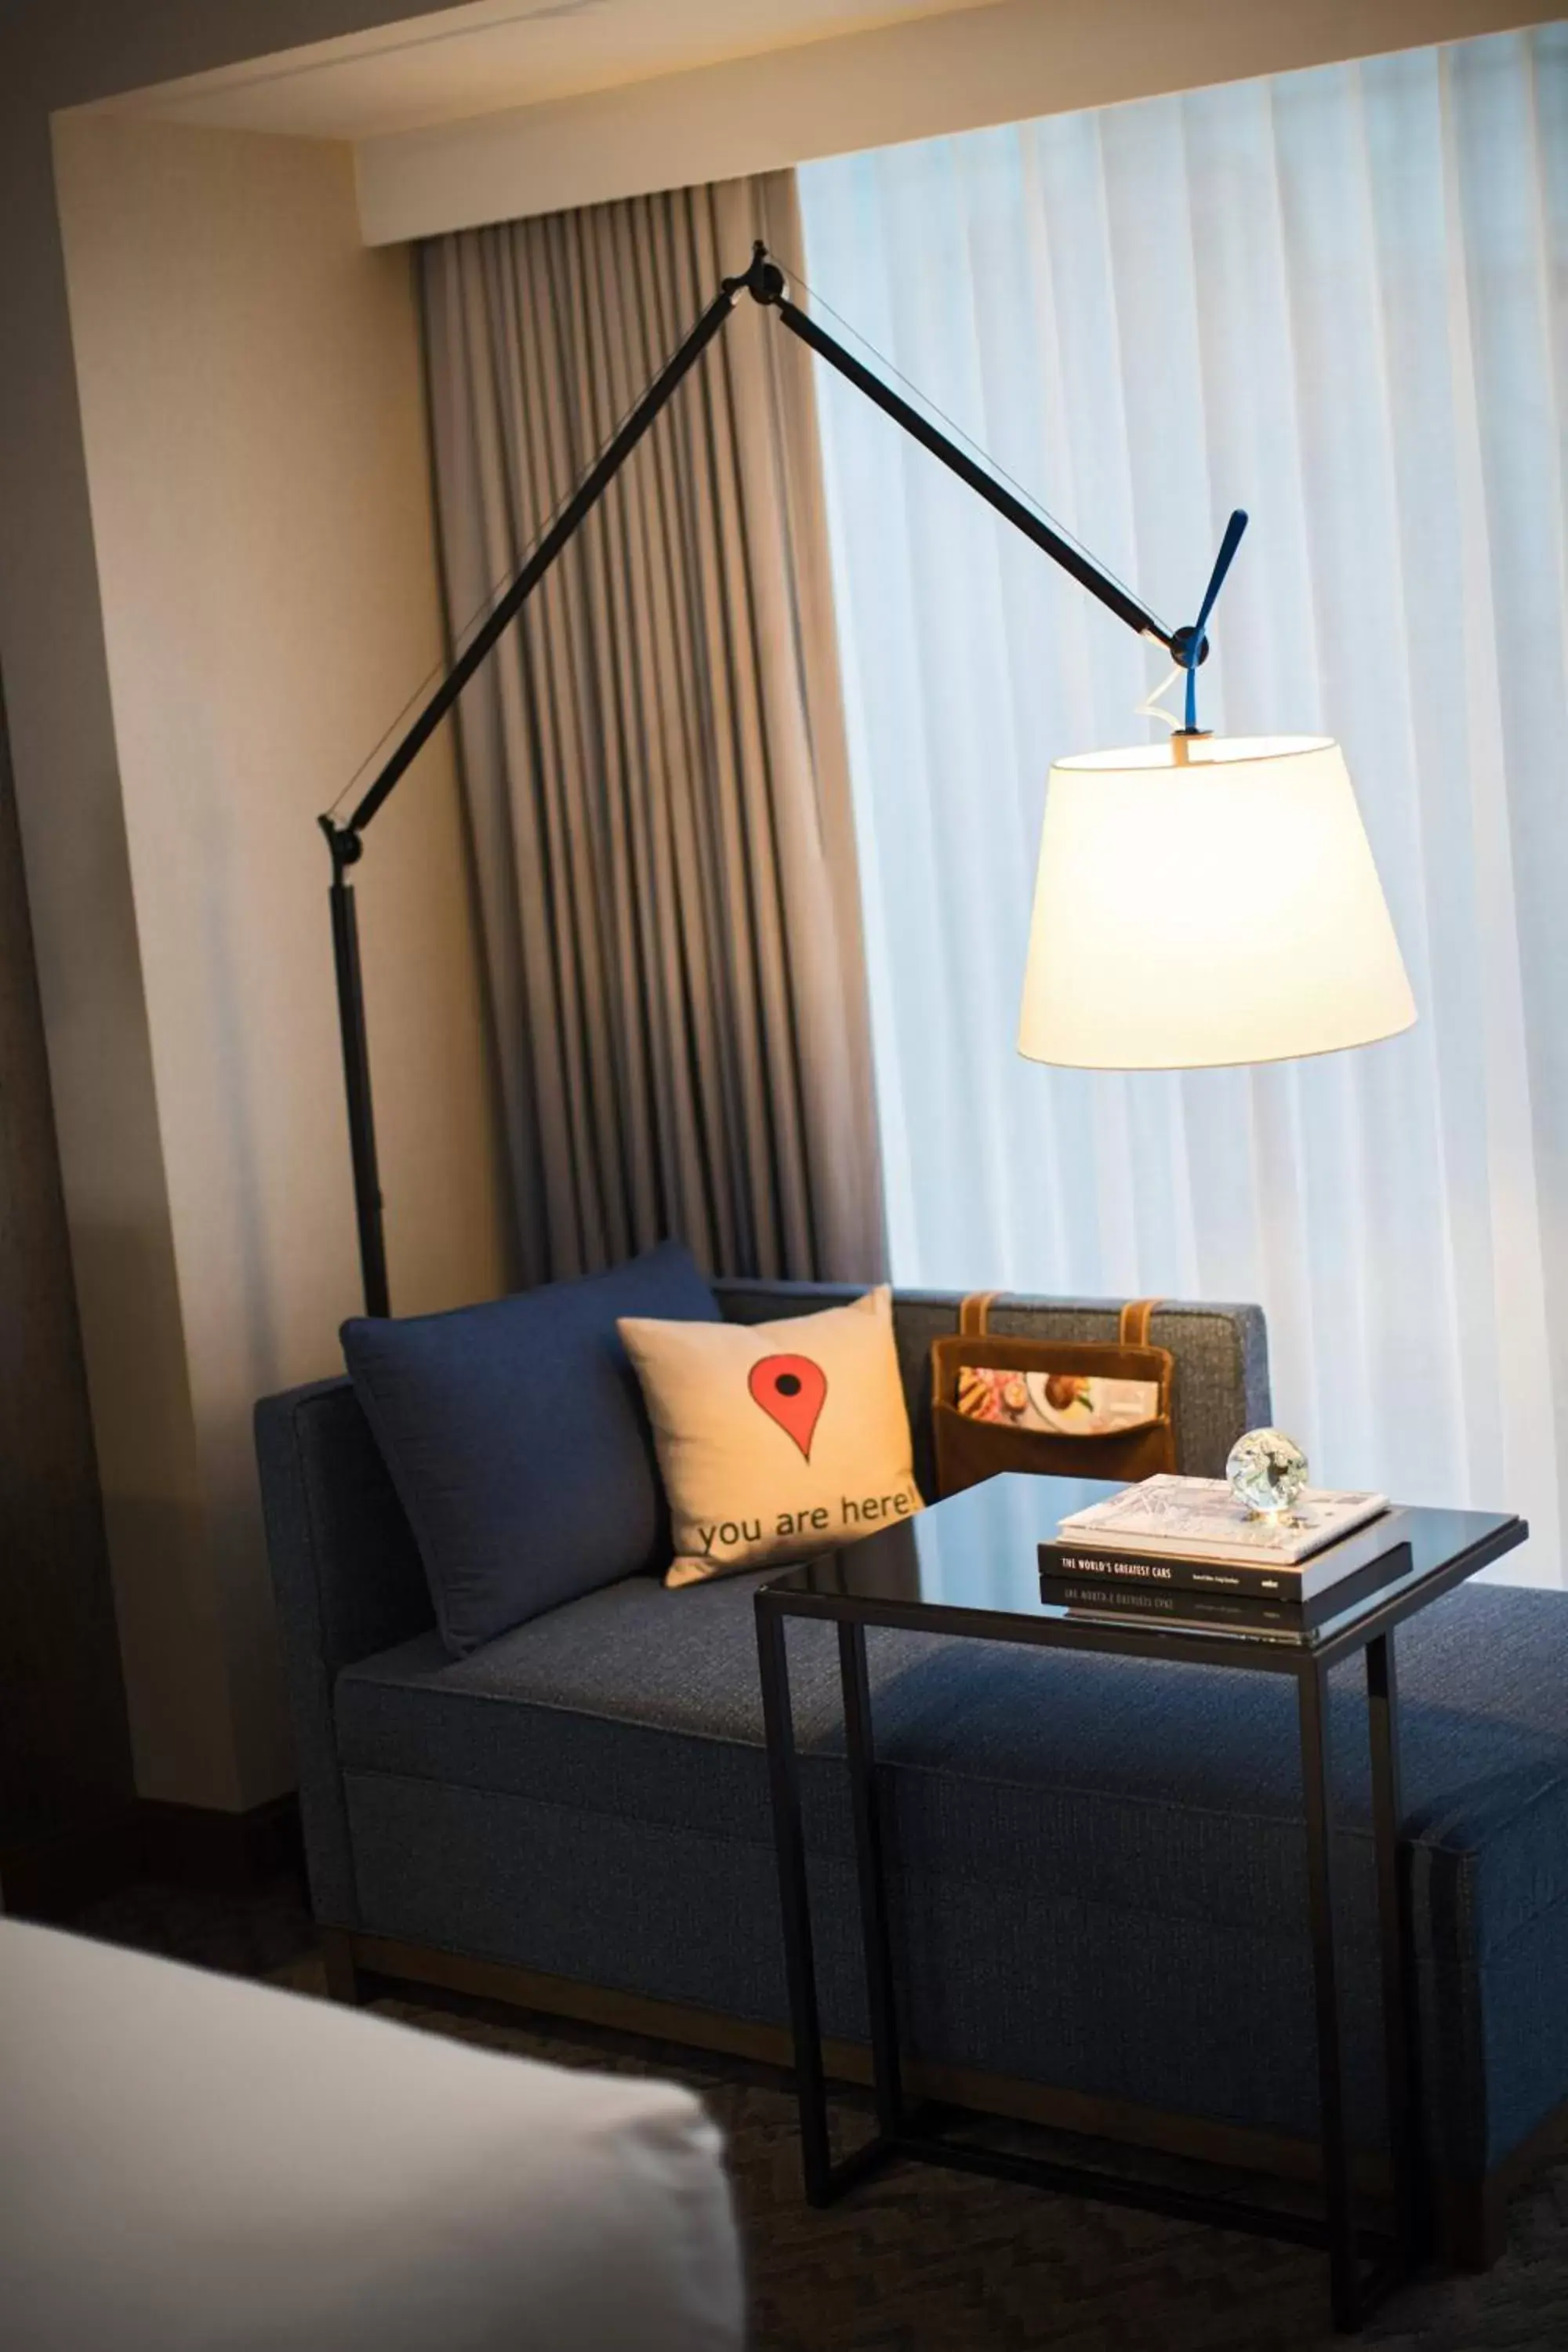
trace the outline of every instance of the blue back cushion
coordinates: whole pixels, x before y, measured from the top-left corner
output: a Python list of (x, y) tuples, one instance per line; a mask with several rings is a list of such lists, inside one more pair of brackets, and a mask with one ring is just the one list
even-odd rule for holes
[(668, 1543), (661, 1488), (639, 1386), (615, 1329), (618, 1316), (719, 1320), (715, 1298), (683, 1244), (668, 1243), (607, 1272), (450, 1312), (403, 1319), (357, 1318), (342, 1327), (345, 1363), (418, 1541), (442, 1636), (454, 1655), (463, 1655), (505, 1630), (616, 1579), (666, 1564)]

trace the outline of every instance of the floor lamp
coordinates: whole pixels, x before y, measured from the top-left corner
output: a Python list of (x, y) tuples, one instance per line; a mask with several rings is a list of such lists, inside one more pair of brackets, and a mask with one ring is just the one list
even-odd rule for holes
[(1415, 1012), (1352, 788), (1337, 745), (1310, 739), (1214, 740), (1196, 726), (1196, 670), (1209, 651), (1205, 626), (1247, 520), (1232, 514), (1195, 623), (1169, 633), (1129, 593), (786, 298), (784, 275), (759, 242), (746, 272), (728, 279), (616, 434), (424, 704), (345, 821), (320, 818), (331, 856), (331, 915), (365, 1312), (388, 1315), (390, 1300), (354, 895), (349, 877), (375, 814), (745, 293), (867, 396), (1133, 631), (1165, 649), (1185, 677), (1185, 716), (1169, 743), (1057, 762), (1047, 795), (1019, 1044), (1029, 1057), (1087, 1066), (1150, 1067), (1279, 1058), (1368, 1042), (1409, 1025)]

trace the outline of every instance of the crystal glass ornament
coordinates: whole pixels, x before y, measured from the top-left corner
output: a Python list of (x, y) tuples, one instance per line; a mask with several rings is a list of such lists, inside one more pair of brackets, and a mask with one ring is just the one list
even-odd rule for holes
[(1309, 1466), (1306, 1455), (1295, 1441), (1278, 1428), (1265, 1427), (1246, 1433), (1237, 1443), (1226, 1460), (1226, 1475), (1233, 1495), (1255, 1517), (1279, 1518), (1287, 1515), (1308, 1481)]

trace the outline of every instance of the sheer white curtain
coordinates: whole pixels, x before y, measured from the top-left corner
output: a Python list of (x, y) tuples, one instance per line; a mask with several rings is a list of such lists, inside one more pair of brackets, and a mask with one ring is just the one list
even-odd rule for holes
[(1562, 436), (1568, 369), (1568, 26), (1562, 26), (832, 161), (800, 172), (809, 284), (1173, 625), (1192, 617), (1228, 509), (1247, 507), (1253, 524), (1219, 608), (1199, 718), (1224, 731), (1324, 730), (1344, 743), (1422, 1013), (1408, 1036), (1360, 1053), (1249, 1071), (1127, 1076), (1053, 1072), (1017, 1060), (1013, 1044), (1045, 776), (1053, 754), (1142, 740), (1156, 657), (865, 403), (823, 371), (822, 415), (867, 916), (893, 1266), (900, 1282), (1260, 1299), (1269, 1315), (1276, 1410), (1329, 1482), (1526, 1511), (1536, 1537), (1507, 1573), (1556, 1583), (1568, 1432), (1568, 616)]

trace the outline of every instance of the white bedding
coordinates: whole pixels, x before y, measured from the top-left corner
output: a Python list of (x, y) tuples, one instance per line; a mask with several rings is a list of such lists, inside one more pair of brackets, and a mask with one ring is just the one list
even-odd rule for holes
[(742, 2338), (740, 2264), (718, 2135), (689, 2093), (659, 2083), (568, 2071), (476, 2048), (321, 2002), (0, 1919), (0, 2342), (33, 2352), (735, 2352)]

